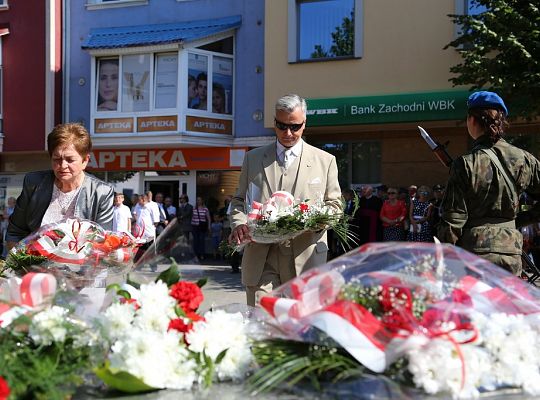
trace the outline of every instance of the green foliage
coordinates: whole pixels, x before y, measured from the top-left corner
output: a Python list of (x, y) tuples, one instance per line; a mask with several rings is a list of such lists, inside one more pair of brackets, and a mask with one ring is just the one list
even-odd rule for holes
[(314, 45), (315, 51), (311, 54), (311, 58), (326, 58), (333, 57), (350, 56), (354, 55), (354, 12), (351, 12), (351, 16), (343, 18), (341, 26), (336, 27), (334, 32), (331, 33), (333, 45), (331, 46), (329, 51), (327, 51), (320, 45)]
[(138, 393), (156, 390), (156, 388), (146, 385), (142, 380), (124, 371), (111, 371), (108, 360), (103, 366), (94, 370), (95, 373), (107, 386), (125, 393)]
[(157, 281), (156, 282), (160, 280), (167, 284), (169, 287), (177, 283), (180, 279), (179, 267), (174, 259), (175, 258), (170, 258), (171, 262), (171, 263), (170, 267), (166, 270), (159, 274), (155, 281)]
[(97, 349), (84, 345), (80, 346), (76, 344), (72, 335), (68, 336), (64, 342), (54, 342), (50, 345), (37, 346), (27, 334), (25, 329), (30, 320), (23, 316), (6, 328), (0, 330), (0, 375), (8, 382), (11, 392), (11, 399), (27, 399), (62, 400), (70, 396), (78, 385), (82, 384), (84, 374), (91, 372), (93, 365), (93, 354)]
[(257, 362), (261, 367), (248, 381), (248, 388), (253, 395), (269, 391), (285, 384), (291, 386), (304, 381), (308, 382), (317, 390), (321, 390), (321, 381), (335, 383), (342, 380), (360, 376), (366, 371), (364, 367), (353, 359), (346, 351), (337, 347), (276, 339), (253, 343), (252, 351)]
[(17, 251), (8, 253), (7, 259), (5, 261), (0, 267), (0, 276), (4, 275), (5, 271), (9, 270), (13, 271), (16, 275), (23, 275), (28, 272), (30, 267), (34, 265), (38, 265), (48, 260), (46, 257), (37, 255), (28, 254), (22, 250)]
[(449, 15), (461, 28), (461, 35), (444, 48), (455, 48), (463, 58), (462, 62), (452, 67), (450, 71), (457, 75), (449, 80), (455, 85), (467, 85), (474, 89), (480, 88), (497, 91), (510, 105), (510, 116), (517, 117), (533, 118), (540, 115), (540, 11), (538, 1), (514, 0), (473, 0), (474, 4), (487, 7), (487, 11), (477, 15)]

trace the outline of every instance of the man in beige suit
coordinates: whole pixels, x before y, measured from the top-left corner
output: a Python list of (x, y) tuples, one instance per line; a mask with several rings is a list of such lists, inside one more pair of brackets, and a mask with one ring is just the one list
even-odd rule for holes
[[(251, 240), (247, 224), (247, 215), (252, 201), (263, 203), (275, 192), (281, 190), (290, 192), (296, 200), (314, 202), (318, 199), (323, 199), (327, 205), (341, 211), (341, 194), (335, 157), (304, 142), (302, 136), (305, 126), (307, 109), (305, 100), (297, 95), (291, 94), (278, 99), (275, 108), (275, 124), (276, 142), (250, 151), (245, 156), (237, 192), (231, 203), (231, 242), (239, 244)], [(307, 232), (286, 243), (274, 244), (261, 244), (250, 242), (245, 246), (242, 264), (242, 282), (246, 286), (247, 304), (253, 306), (258, 302), (259, 298), (307, 269), (326, 262), (328, 249), (326, 232)]]

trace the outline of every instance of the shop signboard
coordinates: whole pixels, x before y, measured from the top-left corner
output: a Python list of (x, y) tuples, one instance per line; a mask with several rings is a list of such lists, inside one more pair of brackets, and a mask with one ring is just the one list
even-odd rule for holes
[(133, 122), (133, 118), (102, 118), (98, 119), (95, 119), (94, 132), (97, 133), (132, 133), (134, 130)]
[(137, 132), (145, 132), (168, 131), (177, 131), (177, 115), (171, 116), (159, 116), (141, 117), (137, 118)]
[(203, 148), (181, 148), (129, 149), (95, 149), (91, 152), (88, 170), (93, 171), (169, 171), (194, 170), (238, 170), (242, 167), (243, 158), (248, 149), (243, 147), (239, 148), (221, 147)]
[(323, 126), (414, 122), (464, 119), (466, 115), (466, 103), (470, 92), (462, 90), (448, 90), (450, 91), (412, 93), (391, 95), (356, 97), (308, 99), (307, 126)]
[(225, 134), (232, 135), (232, 120), (224, 119), (206, 118), (202, 117), (188, 116), (186, 118), (186, 131), (202, 132), (211, 133)]

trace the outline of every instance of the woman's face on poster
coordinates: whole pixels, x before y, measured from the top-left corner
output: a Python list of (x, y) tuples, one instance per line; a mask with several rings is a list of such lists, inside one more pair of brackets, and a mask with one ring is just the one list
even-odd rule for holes
[(214, 89), (213, 92), (212, 100), (212, 104), (213, 112), (222, 113), (224, 113), (224, 99), (222, 95), (219, 90)]
[(102, 102), (117, 102), (118, 96), (118, 75), (119, 69), (118, 65), (114, 63), (107, 62), (100, 65), (99, 82), (99, 94), (101, 98)]
[(188, 91), (188, 99), (193, 99), (197, 97), (197, 85), (195, 80), (191, 80), (190, 82), (189, 80)]

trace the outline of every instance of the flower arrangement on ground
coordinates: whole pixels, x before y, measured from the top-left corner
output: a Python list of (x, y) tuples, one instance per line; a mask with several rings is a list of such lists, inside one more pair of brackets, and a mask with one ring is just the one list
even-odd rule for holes
[(369, 373), (384, 374), (402, 385), (418, 388), (429, 394), (450, 394), (455, 398), (474, 398), (485, 392), (507, 387), (516, 387), (531, 395), (540, 395), (540, 295), (539, 290), (486, 261), (455, 247), (437, 244), (381, 244), (367, 245), (320, 268), (311, 270), (283, 286), (275, 294), (261, 299), (261, 306), (271, 314), (270, 322), (278, 328), (278, 334), (254, 345), (254, 355), (262, 367), (250, 381), (255, 391), (267, 390), (286, 382), (296, 382), (305, 378), (320, 388), (327, 382), (338, 382)]
[(329, 229), (333, 229), (337, 236), (345, 243), (351, 244), (355, 241), (348, 224), (350, 216), (341, 211), (326, 205), (322, 199), (311, 202), (307, 199), (297, 202), (291, 193), (284, 191), (277, 191), (264, 203), (252, 202), (251, 210), (248, 214), (248, 224), (252, 241), (259, 243), (277, 243), (289, 240), (307, 231), (319, 231)]
[(195, 283), (179, 280), (179, 275), (174, 272), (177, 267), (174, 263), (169, 270), (161, 274), (155, 282), (141, 285), (137, 288), (131, 285), (115, 286), (120, 299), (105, 311), (101, 322), (103, 334), (110, 346), (108, 359), (96, 373), (108, 386), (127, 392), (140, 392), (164, 388), (184, 390), (190, 389), (195, 384), (209, 385), (216, 380), (243, 379), (252, 363), (252, 357), (245, 331), (245, 323), (242, 314), (228, 314), (223, 310), (210, 311), (201, 316), (196, 312), (204, 297), (200, 288), (205, 282)]
[(100, 355), (98, 340), (89, 325), (75, 318), (71, 309), (55, 305), (48, 306), (56, 288), (55, 279), (52, 275), (31, 273), (21, 279), (13, 278), (8, 282), (4, 282), (0, 291), (0, 399), (12, 398), (55, 399), (68, 398), (83, 381), (83, 376), (95, 366)]

